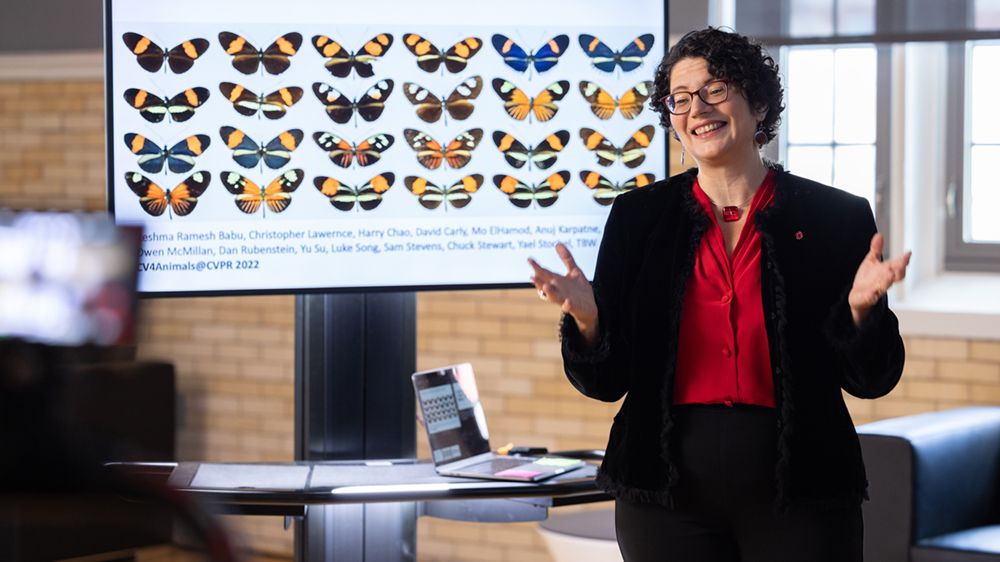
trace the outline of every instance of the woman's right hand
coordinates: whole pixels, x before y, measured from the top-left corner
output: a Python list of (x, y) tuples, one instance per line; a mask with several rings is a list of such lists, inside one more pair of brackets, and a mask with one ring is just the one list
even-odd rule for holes
[(558, 243), (555, 250), (567, 269), (566, 275), (560, 275), (544, 268), (531, 258), (527, 259), (534, 271), (531, 280), (542, 300), (559, 305), (563, 312), (573, 317), (581, 334), (588, 345), (592, 347), (597, 344), (599, 336), (598, 321), (598, 312), (592, 288), (581, 269), (577, 265), (569, 249), (564, 244)]

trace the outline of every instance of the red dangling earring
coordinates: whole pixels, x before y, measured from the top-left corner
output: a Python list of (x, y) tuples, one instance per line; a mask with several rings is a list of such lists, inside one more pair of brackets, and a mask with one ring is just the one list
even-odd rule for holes
[(758, 146), (758, 148), (762, 148), (768, 141), (768, 136), (764, 129), (762, 121), (758, 126), (754, 134), (754, 141)]

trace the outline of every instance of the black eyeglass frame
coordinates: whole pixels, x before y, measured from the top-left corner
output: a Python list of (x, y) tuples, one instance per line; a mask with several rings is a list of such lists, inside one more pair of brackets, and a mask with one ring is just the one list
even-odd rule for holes
[[(692, 96), (692, 101), (695, 95), (708, 105), (717, 105), (728, 100), (729, 90), (729, 84), (728, 80), (722, 79), (716, 79), (707, 83), (695, 92), (685, 91), (678, 91), (660, 98), (659, 102), (671, 115), (683, 115), (690, 112), (690, 104), (686, 111), (676, 112), (671, 107), (676, 105), (670, 101), (678, 94), (687, 94)], [(709, 87), (719, 83), (723, 84), (725, 91), (725, 95), (720, 101), (712, 102), (706, 99)]]

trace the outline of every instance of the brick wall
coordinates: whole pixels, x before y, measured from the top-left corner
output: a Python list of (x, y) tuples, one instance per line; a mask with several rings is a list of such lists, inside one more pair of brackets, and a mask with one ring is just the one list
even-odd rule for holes
[[(148, 300), (142, 303), (139, 356), (173, 361), (177, 368), (180, 406), (178, 426), (178, 459), (243, 461), (290, 460), (293, 454), (293, 298), (283, 296)], [(497, 290), (493, 291), (424, 293), (418, 297), (418, 366), (422, 368), (470, 360), (476, 368), (493, 441), (544, 445), (554, 448), (603, 448), (615, 407), (578, 396), (561, 375), (556, 338), (557, 309), (540, 302), (531, 290)], [(48, 209), (100, 209), (104, 208), (103, 87), (98, 80), (59, 82), (0, 82), (0, 207)], [(908, 360), (903, 382), (890, 396), (876, 401), (848, 400), (857, 423), (886, 417), (971, 404), (1000, 404), (1000, 342), (906, 337)], [(422, 519), (418, 525), (420, 560), (550, 561), (532, 524), (476, 524)], [(291, 533), (283, 530), (280, 518), (229, 518), (246, 543), (257, 550), (284, 555), (291, 553)], [(420, 437), (421, 455), (428, 454)]]

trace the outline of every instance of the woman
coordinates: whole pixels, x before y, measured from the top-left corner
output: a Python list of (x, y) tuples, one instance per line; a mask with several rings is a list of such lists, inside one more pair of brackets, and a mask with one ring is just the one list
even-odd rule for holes
[(865, 399), (888, 394), (900, 377), (905, 356), (896, 318), (886, 305), (886, 291), (904, 277), (910, 254), (882, 262), (883, 243), (866, 200), (793, 175), (763, 161), (758, 150), (773, 138), (782, 107), (782, 92), (774, 60), (743, 36), (711, 28), (686, 34), (657, 68), (653, 106), (698, 168), (618, 197), (608, 218), (592, 285), (587, 280), (564, 245), (556, 248), (568, 271), (561, 276), (530, 261), (540, 298), (562, 307), (563, 364), (571, 383), (585, 395), (608, 402), (626, 397), (614, 421), (597, 484), (616, 497), (616, 528), (625, 560), (781, 562), (854, 561), (862, 559), (861, 500), (866, 497), (866, 481), (858, 439), (840, 390)]

